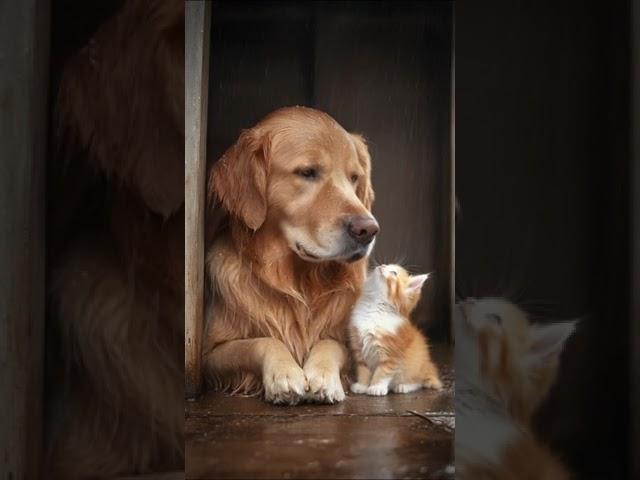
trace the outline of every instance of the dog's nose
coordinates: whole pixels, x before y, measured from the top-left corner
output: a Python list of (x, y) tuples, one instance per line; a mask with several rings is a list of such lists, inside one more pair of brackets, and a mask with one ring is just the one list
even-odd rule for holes
[(361, 216), (359, 217), (353, 217), (348, 224), (348, 232), (351, 237), (359, 243), (363, 245), (366, 245), (370, 243), (379, 230), (379, 226), (374, 218), (367, 216)]

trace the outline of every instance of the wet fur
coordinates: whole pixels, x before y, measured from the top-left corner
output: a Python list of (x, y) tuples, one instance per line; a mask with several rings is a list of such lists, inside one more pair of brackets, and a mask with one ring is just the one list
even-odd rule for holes
[(406, 270), (397, 265), (382, 265), (370, 273), (363, 293), (353, 311), (349, 328), (351, 349), (356, 363), (357, 382), (351, 386), (352, 392), (376, 395), (383, 395), (387, 393), (387, 388), (399, 393), (408, 393), (423, 387), (440, 389), (442, 386), (437, 368), (431, 359), (426, 338), (410, 321), (410, 315), (419, 301), (422, 284), (428, 276), (411, 277)]
[[(329, 151), (327, 170), (338, 168), (340, 155), (350, 153), (356, 156), (357, 166), (363, 174), (353, 197), (346, 197), (329, 181), (308, 207), (292, 220), (311, 235), (322, 229), (321, 224), (345, 214), (367, 214), (374, 200), (370, 177), (370, 157), (362, 137), (347, 133), (328, 115), (313, 109), (292, 107), (273, 112), (254, 127), (243, 132), (238, 140), (212, 168), (208, 190), (211, 208), (208, 218), (219, 216), (222, 208), (228, 215), (224, 229), (209, 235), (211, 242), (206, 261), (211, 289), (203, 349), (205, 372), (209, 385), (216, 390), (252, 395), (264, 393), (262, 362), (257, 370), (245, 367), (242, 357), (256, 355), (255, 343), (245, 347), (235, 341), (243, 339), (268, 339), (284, 345), (299, 367), (307, 366), (311, 349), (322, 340), (335, 340), (333, 352), (340, 357), (346, 354), (346, 321), (365, 278), (366, 258), (350, 263), (333, 261), (309, 262), (299, 257), (283, 237), (281, 222), (285, 210), (295, 208), (291, 204), (299, 187), (284, 174), (276, 179), (274, 171), (285, 168), (295, 155), (312, 156)], [(240, 345), (227, 355), (216, 355), (229, 345)], [(297, 397), (286, 401), (296, 404)]]
[(55, 104), (55, 150), (50, 168), (49, 196), (51, 200), (49, 244), (50, 261), (49, 302), (47, 436), (45, 473), (51, 478), (105, 478), (120, 474), (182, 469), (184, 456), (183, 430), (184, 242), (184, 2), (131, 0), (101, 26), (84, 47), (65, 63)]

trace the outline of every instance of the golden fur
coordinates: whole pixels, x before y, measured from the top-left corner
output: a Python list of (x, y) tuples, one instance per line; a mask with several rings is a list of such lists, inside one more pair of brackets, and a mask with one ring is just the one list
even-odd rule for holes
[(470, 320), (476, 327), (475, 333), (479, 352), (479, 362), (480, 374), (490, 382), (492, 392), (508, 409), (511, 417), (528, 425), (534, 412), (548, 393), (556, 378), (561, 350), (568, 336), (573, 333), (574, 322), (566, 322), (544, 326), (535, 325), (530, 322), (525, 312), (509, 302), (497, 299), (484, 299), (478, 302), (470, 301), (473, 307), (466, 307), (470, 314)]
[(458, 469), (456, 478), (463, 480), (568, 480), (572, 478), (565, 466), (543, 445), (529, 434), (523, 433), (514, 441), (506, 446), (499, 459), (498, 464), (482, 463), (468, 464)]
[[(220, 202), (229, 214), (228, 229), (217, 236), (208, 253), (207, 266), (214, 293), (212, 305), (208, 310), (203, 352), (207, 378), (214, 388), (244, 394), (264, 393), (267, 401), (295, 403), (303, 398), (319, 401), (338, 401), (345, 398), (338, 380), (346, 359), (345, 343), (346, 321), (365, 277), (366, 259), (351, 261), (342, 252), (344, 219), (354, 216), (370, 216), (373, 194), (370, 177), (370, 157), (361, 136), (348, 133), (327, 114), (309, 108), (291, 107), (273, 112), (251, 129), (243, 131), (238, 140), (213, 167), (210, 175), (209, 193), (217, 210)], [(317, 178), (304, 178), (303, 173), (312, 168), (319, 173)]]
[(429, 275), (410, 276), (405, 269), (397, 265), (383, 265), (377, 267), (369, 276), (365, 285), (364, 292), (353, 311), (349, 330), (350, 334), (350, 343), (356, 365), (357, 382), (351, 385), (351, 390), (355, 393), (366, 393), (372, 395), (385, 395), (389, 388), (398, 393), (406, 393), (425, 387), (440, 389), (442, 385), (437, 368), (431, 359), (426, 338), (410, 321), (410, 315), (419, 301), (422, 285)]
[(183, 464), (184, 384), (183, 361), (184, 314), (184, 2), (133, 0), (125, 3), (64, 66), (60, 80), (54, 117), (55, 151), (50, 165), (49, 212), (50, 297), (48, 349), (47, 450), (45, 470), (48, 478), (108, 478), (123, 474), (182, 469)]
[(462, 304), (455, 317), (457, 390), (456, 401), (456, 478), (474, 480), (531, 479), (568, 480), (571, 474), (549, 449), (536, 438), (531, 429), (531, 417), (547, 394), (556, 377), (560, 354), (565, 342), (574, 330), (574, 322), (540, 326), (531, 324), (523, 311), (506, 300), (489, 298), (479, 300), (471, 299)]

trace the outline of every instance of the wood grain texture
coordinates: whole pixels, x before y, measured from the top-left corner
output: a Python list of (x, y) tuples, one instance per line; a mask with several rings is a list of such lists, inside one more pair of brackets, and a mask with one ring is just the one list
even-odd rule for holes
[(196, 396), (199, 392), (201, 385), (201, 346), (203, 323), (204, 227), (206, 159), (206, 147), (209, 57), (210, 8), (209, 2), (195, 1), (186, 3), (185, 64), (185, 246), (185, 392), (188, 398)]
[(41, 450), (44, 334), (44, 157), (47, 139), (46, 133), (49, 42), (49, 1), (26, 0), (22, 2), (0, 2), (0, 125), (0, 223), (4, 230), (0, 238), (0, 395), (0, 478), (16, 480), (39, 478)]
[[(444, 344), (435, 344), (430, 347), (432, 357), (438, 366), (443, 384), (442, 391), (420, 391), (407, 394), (376, 397), (367, 397), (367, 402), (347, 401), (333, 405), (302, 404), (292, 408), (283, 408), (282, 406), (269, 404), (256, 397), (240, 398), (210, 392), (203, 395), (196, 401), (187, 403), (187, 419), (217, 416), (304, 416), (342, 416), (375, 414), (382, 416), (411, 416), (410, 410), (429, 412), (433, 415), (440, 414), (453, 414), (454, 378), (451, 347)], [(356, 397), (350, 396), (351, 401)]]
[(452, 13), (453, 4), (445, 2), (424, 2), (421, 6), (409, 5), (385, 7), (383, 3), (365, 3), (356, 10), (347, 1), (338, 8), (316, 6), (314, 92), (316, 107), (331, 114), (348, 130), (360, 132), (368, 139), (372, 160), (372, 179), (376, 195), (372, 211), (380, 225), (373, 256), (379, 263), (390, 263), (399, 260), (415, 273), (434, 272), (413, 315), (414, 320), (434, 340), (448, 339), (451, 304), (451, 218), (450, 211), (451, 177), (451, 154), (450, 150)]
[(119, 477), (113, 480), (185, 480), (185, 472), (163, 472), (165, 473), (148, 474), (136, 475), (123, 477)]
[(456, 279), (455, 274), (456, 270), (455, 253), (456, 231), (456, 215), (457, 205), (456, 184), (455, 177), (456, 173), (455, 154), (455, 33), (455, 23), (452, 32), (452, 45), (451, 49), (452, 53), (451, 70), (451, 115), (450, 138), (451, 144), (450, 149), (450, 161), (449, 220), (449, 258), (450, 262), (449, 295), (449, 341), (454, 345), (453, 323), (452, 319), (453, 311), (451, 310), (456, 301)]
[(392, 394), (382, 397), (349, 394), (344, 402), (333, 405), (304, 404), (293, 407), (271, 405), (258, 398), (241, 398), (210, 392), (187, 404), (186, 433), (187, 479), (209, 478), (452, 478), (443, 474), (453, 459), (453, 414), (454, 375), (451, 348), (442, 344), (433, 346), (433, 357), (441, 370), (444, 387), (442, 391), (423, 390), (409, 394)]
[[(468, 296), (511, 295), (533, 312), (539, 322), (582, 317), (579, 327), (564, 349), (558, 380), (537, 415), (538, 437), (547, 444), (573, 469), (576, 479), (628, 478), (629, 398), (629, 321), (626, 296), (629, 266), (627, 230), (629, 205), (626, 198), (629, 180), (627, 146), (629, 52), (626, 38), (629, 18), (622, 1), (609, 10), (579, 1), (557, 2), (550, 0), (528, 5), (504, 2), (499, 5), (456, 3), (456, 168), (456, 187), (462, 211), (456, 234), (456, 287)], [(606, 438), (607, 442), (594, 442), (593, 438)]]
[(372, 415), (359, 417), (289, 418), (285, 417), (213, 418), (198, 420), (197, 431), (187, 448), (188, 457), (187, 479), (230, 478), (346, 478), (425, 478), (439, 470), (443, 470), (452, 460), (451, 434), (418, 417), (389, 417)]
[(635, 1), (632, 5), (632, 44), (631, 49), (632, 67), (632, 129), (631, 164), (633, 169), (631, 190), (632, 234), (632, 261), (631, 308), (630, 323), (632, 332), (630, 367), (631, 377), (631, 405), (636, 407), (632, 410), (632, 436), (629, 453), (633, 463), (630, 478), (640, 478), (640, 457), (637, 453), (640, 449), (640, 395), (640, 252), (640, 4)]

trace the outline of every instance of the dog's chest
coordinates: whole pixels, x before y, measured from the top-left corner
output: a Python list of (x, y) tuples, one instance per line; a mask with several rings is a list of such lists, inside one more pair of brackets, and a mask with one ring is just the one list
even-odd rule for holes
[(380, 361), (381, 354), (385, 346), (385, 338), (396, 334), (401, 326), (406, 320), (404, 318), (380, 304), (374, 303), (361, 302), (357, 304), (352, 313), (351, 320), (351, 325), (355, 330), (363, 357), (368, 366), (371, 368), (375, 367)]

